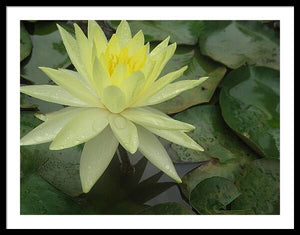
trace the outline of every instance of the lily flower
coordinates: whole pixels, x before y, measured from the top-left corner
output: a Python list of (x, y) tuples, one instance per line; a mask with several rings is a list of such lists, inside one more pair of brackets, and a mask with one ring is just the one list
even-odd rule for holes
[(38, 67), (58, 85), (30, 85), (21, 87), (21, 92), (36, 98), (51, 102), (68, 106), (60, 110), (45, 114), (35, 115), (44, 122), (31, 131), (21, 139), (21, 145), (30, 145), (51, 142), (49, 150), (59, 150), (85, 143), (80, 160), (80, 175), (83, 192), (87, 193), (101, 176), (111, 161), (120, 143), (131, 154), (139, 150), (150, 162), (180, 184), (181, 180), (177, 173), (171, 160), (163, 146), (155, 135), (175, 143), (194, 150), (203, 151), (203, 148), (185, 133), (196, 128), (191, 125), (171, 118), (167, 115), (149, 106), (163, 102), (172, 98), (184, 91), (197, 86), (208, 78), (204, 77), (196, 80), (173, 81), (182, 75), (187, 68), (187, 66), (158, 78), (160, 73), (175, 51), (176, 43), (169, 45), (169, 36), (150, 52), (149, 43), (145, 44), (143, 32), (139, 31), (132, 37), (129, 25), (126, 21), (121, 21), (116, 31), (108, 41), (101, 28), (95, 21), (88, 21), (88, 36), (84, 34), (78, 25), (74, 24), (76, 38), (70, 35), (65, 29), (58, 25), (57, 26), (70, 59), (77, 71)]

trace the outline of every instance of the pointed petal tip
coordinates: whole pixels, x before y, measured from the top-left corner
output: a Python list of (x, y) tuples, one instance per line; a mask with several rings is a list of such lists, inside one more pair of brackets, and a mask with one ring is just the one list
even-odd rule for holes
[(180, 178), (176, 180), (177, 182), (178, 183), (182, 183), (182, 180)]

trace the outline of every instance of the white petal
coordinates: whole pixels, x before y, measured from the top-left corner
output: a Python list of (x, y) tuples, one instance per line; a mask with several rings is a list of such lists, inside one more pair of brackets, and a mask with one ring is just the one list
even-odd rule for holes
[(80, 109), (83, 110), (82, 108), (76, 107), (65, 107), (67, 108), (63, 108), (59, 110), (50, 112), (48, 113), (35, 113), (34, 116), (43, 121), (47, 121), (53, 118), (54, 117), (56, 117), (64, 115), (68, 113), (75, 112)]
[(85, 102), (73, 96), (68, 92), (66, 90), (59, 86), (53, 85), (31, 85), (27, 86), (22, 86), (19, 90), (23, 93), (42, 100), (59, 104), (78, 107), (91, 107), (92, 105)]
[(121, 115), (130, 120), (140, 125), (159, 129), (174, 130), (190, 131), (194, 129), (195, 129), (195, 127), (189, 124), (179, 121), (173, 119), (169, 117), (155, 113), (143, 108), (130, 108), (132, 109), (127, 109), (122, 112)]
[(125, 94), (119, 87), (111, 85), (112, 86), (107, 86), (103, 91), (103, 102), (106, 107), (113, 113), (118, 113), (125, 109), (127, 101), (126, 100), (126, 96)]
[(49, 119), (46, 119), (46, 121), (35, 128), (26, 135), (20, 141), (21, 145), (28, 145), (39, 144), (49, 142), (53, 140), (56, 136), (62, 129), (73, 117), (87, 109), (85, 108), (78, 108), (70, 110), (69, 110), (61, 113), (55, 116), (53, 116)]
[(45, 67), (40, 67), (41, 70), (45, 73), (57, 84), (62, 87), (66, 90), (71, 94), (84, 102), (89, 104), (94, 107), (99, 107), (103, 108), (103, 106), (99, 98), (93, 95), (92, 94), (86, 86), (75, 76), (72, 73), (63, 71), (64, 70), (57, 70)]
[(139, 145), (139, 150), (150, 162), (179, 183), (181, 183), (182, 182), (176, 171), (174, 166), (171, 160), (163, 146), (159, 141), (153, 134), (142, 127), (141, 126), (137, 126), (140, 144)]
[(204, 149), (199, 145), (190, 137), (182, 131), (172, 130), (163, 130), (154, 128), (144, 127), (153, 133), (169, 141), (185, 147), (199, 151), (204, 151)]
[(59, 68), (59, 70), (72, 75), (78, 79), (89, 91), (91, 93), (95, 96), (97, 97), (97, 94), (94, 89), (78, 72), (72, 70)]
[(89, 76), (85, 77), (90, 84), (90, 81), (89, 81), (92, 76), (92, 64), (93, 60), (92, 56), (93, 42), (89, 41), (79, 26), (75, 23), (74, 25), (77, 42), (80, 55), (81, 61), (84, 65), (86, 71), (88, 75)]
[(109, 120), (110, 126), (115, 136), (123, 147), (132, 154), (136, 152), (139, 143), (138, 138), (137, 130), (135, 125), (130, 121), (118, 114), (110, 114), (109, 116)]
[(101, 176), (109, 164), (113, 157), (116, 151), (118, 146), (118, 142), (108, 125), (101, 133), (92, 139), (87, 142), (84, 146), (80, 161), (80, 176), (83, 192), (87, 193)]
[(184, 67), (178, 70), (167, 74), (159, 79), (148, 87), (147, 89), (140, 97), (137, 101), (132, 107), (139, 106), (139, 104), (141, 104), (150, 97), (161, 90), (165, 87), (170, 83), (182, 75), (187, 68), (187, 66), (184, 66)]
[(77, 115), (67, 123), (64, 127), (57, 135), (51, 144), (50, 147), (51, 150), (58, 150), (72, 147), (80, 144), (89, 140), (99, 134), (108, 124), (108, 116), (109, 112), (107, 110), (98, 108), (90, 108), (82, 112)]
[(175, 97), (184, 91), (195, 87), (199, 85), (207, 79), (209, 77), (203, 77), (198, 80), (185, 80), (172, 83), (168, 85), (164, 88), (144, 101), (140, 103), (139, 103), (135, 106), (145, 106), (157, 104), (168, 100)]

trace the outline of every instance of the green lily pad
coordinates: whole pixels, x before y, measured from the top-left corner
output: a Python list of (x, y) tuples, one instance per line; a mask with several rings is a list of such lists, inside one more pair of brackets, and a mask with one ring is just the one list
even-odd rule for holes
[(209, 76), (209, 78), (199, 86), (184, 92), (174, 98), (162, 103), (152, 106), (166, 113), (170, 114), (180, 112), (190, 107), (198, 104), (205, 103), (209, 102), (214, 93), (215, 90), (222, 79), (226, 72), (226, 68), (218, 63), (205, 56), (201, 55), (199, 50), (197, 47), (185, 46), (179, 46), (175, 53), (166, 66), (162, 72), (161, 76), (173, 71), (177, 70), (184, 66), (188, 65), (188, 68), (181, 77), (175, 81), (185, 80), (189, 80), (198, 79), (203, 76)]
[(192, 210), (181, 204), (174, 202), (169, 202), (167, 203), (163, 203), (152, 206), (140, 212), (139, 214), (144, 215), (182, 215), (186, 214), (191, 215), (195, 214)]
[(21, 180), (21, 204), (20, 213), (23, 215), (40, 215), (42, 214), (53, 215), (60, 214), (58, 215), (80, 214), (81, 210), (80, 206), (69, 197), (61, 192), (45, 181), (42, 177), (37, 174), (33, 174), (27, 177), (26, 177)]
[[(46, 143), (42, 144), (25, 146), (20, 146), (21, 158), (21, 176), (22, 178), (34, 173), (38, 172), (41, 176), (58, 189), (71, 196), (76, 196), (82, 194), (81, 184), (79, 176), (79, 161), (81, 154), (81, 149), (77, 147), (57, 151), (53, 151), (49, 150), (50, 143)], [(25, 112), (21, 112), (21, 137), (28, 133), (30, 131), (37, 126), (43, 122), (34, 117), (34, 112)]]
[(202, 164), (196, 168), (184, 175), (182, 179), (182, 183), (180, 186), (180, 188), (184, 196), (188, 199), (190, 196), (193, 189), (201, 182), (206, 179), (217, 176), (225, 178), (229, 180), (234, 183), (236, 179), (242, 172), (246, 162), (247, 162), (251, 159), (250, 158), (246, 158), (235, 162), (223, 164), (220, 163), (216, 160), (212, 160)]
[(279, 69), (279, 39), (278, 34), (259, 21), (254, 21), (204, 21), (201, 30), (202, 30), (199, 36), (199, 45), (202, 53), (223, 64), (224, 64), (230, 68), (235, 69), (246, 63), (278, 69)]
[(78, 196), (83, 193), (79, 173), (79, 165), (81, 153), (81, 149), (77, 145), (77, 147), (61, 150), (59, 151), (55, 151), (47, 150), (50, 152), (54, 152), (52, 157), (47, 160), (39, 169), (39, 174), (46, 180), (53, 185), (58, 189), (67, 194), (73, 197)]
[(279, 171), (279, 160), (273, 159), (260, 159), (252, 162), (248, 164), (244, 170), (243, 174), (237, 179), (236, 185), (240, 192), (241, 192), (241, 196), (232, 203), (231, 208), (235, 210), (252, 210), (256, 214), (280, 214), (280, 194)]
[[(49, 157), (50, 157), (48, 153), (49, 151), (47, 144), (41, 144), (39, 145), (25, 146), (21, 146), (20, 148), (21, 160), (21, 177), (25, 177), (37, 171), (40, 166), (47, 161)], [(33, 116), (34, 112), (29, 112), (25, 111), (27, 112), (21, 112), (20, 125), (20, 136), (22, 137), (31, 130), (43, 122)]]
[(233, 161), (249, 156), (254, 156), (255, 154), (230, 130), (222, 118), (221, 113), (218, 106), (210, 105), (201, 105), (189, 109), (175, 115), (174, 119), (189, 123), (197, 127), (194, 131), (187, 133), (190, 137), (203, 147), (205, 151), (203, 152), (185, 148), (176, 144), (172, 144), (172, 148), (176, 153), (175, 157), (184, 162), (197, 162), (211, 159), (211, 157), (216, 158), (222, 163)]
[(222, 214), (222, 210), (225, 210), (227, 205), (229, 205), (233, 200), (237, 198), (240, 194), (238, 190), (234, 184), (229, 180), (225, 178), (216, 176), (204, 180), (199, 183), (192, 191), (190, 197), (190, 202), (191, 206), (195, 209), (201, 214)]
[(37, 110), (38, 106), (38, 105), (33, 103), (29, 100), (29, 96), (22, 93), (20, 95), (20, 108), (25, 111), (26, 110)]
[[(36, 84), (45, 84), (51, 80), (37, 67), (42, 66), (54, 68), (64, 68), (68, 67), (71, 63), (61, 38), (55, 22), (49, 21), (39, 21), (34, 24), (34, 32), (30, 36), (33, 46), (31, 55), (29, 59), (25, 61), (21, 68), (21, 76), (26, 79)], [(56, 22), (70, 32), (72, 32), (73, 28), (65, 23), (61, 22)]]
[[(178, 44), (194, 45), (197, 44), (198, 40), (197, 34), (200, 28), (199, 25), (202, 22), (198, 21), (174, 20), (146, 20), (142, 21), (138, 20), (130, 20), (126, 22), (128, 22), (132, 31), (132, 35), (136, 34), (139, 30), (143, 31), (145, 37), (145, 41), (161, 41), (165, 39), (170, 35), (170, 43), (176, 42)], [(120, 22), (121, 21), (108, 21), (109, 25), (115, 29), (116, 29)]]
[(32, 44), (30, 36), (25, 27), (23, 23), (21, 21), (20, 36), (20, 61), (24, 60), (26, 57), (30, 55), (32, 47)]
[(259, 154), (262, 156), (270, 158), (279, 158), (280, 135), (280, 112), (279, 71), (264, 67), (244, 66), (229, 73), (222, 83), (222, 87), (219, 99), (223, 117), (225, 121), (241, 138), (244, 141)]

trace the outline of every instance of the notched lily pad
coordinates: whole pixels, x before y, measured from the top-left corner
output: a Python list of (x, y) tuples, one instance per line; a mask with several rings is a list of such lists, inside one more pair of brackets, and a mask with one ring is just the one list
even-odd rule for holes
[(225, 178), (229, 180), (234, 183), (236, 179), (242, 172), (246, 162), (247, 162), (252, 158), (245, 158), (238, 161), (236, 161), (231, 163), (221, 164), (215, 159), (203, 164), (184, 175), (182, 179), (182, 184), (180, 184), (180, 188), (183, 194), (187, 199), (189, 198), (192, 191), (197, 185), (198, 184), (204, 180), (216, 176)]
[(201, 33), (199, 36), (199, 45), (202, 53), (223, 64), (224, 64), (230, 68), (235, 69), (246, 63), (278, 69), (279, 69), (279, 58), (280, 51), (278, 34), (259, 21), (204, 21)]
[(211, 159), (211, 157), (216, 158), (222, 163), (233, 161), (248, 156), (254, 156), (255, 154), (228, 128), (222, 117), (218, 106), (210, 105), (201, 105), (189, 109), (175, 115), (174, 118), (181, 121), (189, 123), (196, 127), (194, 131), (187, 133), (190, 137), (203, 147), (205, 151), (203, 152), (192, 150), (172, 143), (172, 148), (176, 153), (175, 157), (184, 162), (196, 162)]
[(244, 66), (229, 73), (221, 84), (222, 87), (219, 99), (223, 117), (225, 121), (241, 138), (246, 143), (258, 153), (262, 156), (270, 158), (279, 158), (280, 136), (280, 112), (279, 71), (264, 67)]
[(238, 190), (234, 184), (229, 180), (225, 178), (215, 176), (217, 177), (212, 177), (204, 180), (197, 185), (192, 191), (190, 197), (190, 202), (191, 206), (195, 209), (201, 214), (223, 214), (222, 210), (226, 210), (226, 206), (230, 204), (233, 200), (237, 198), (240, 194)]

